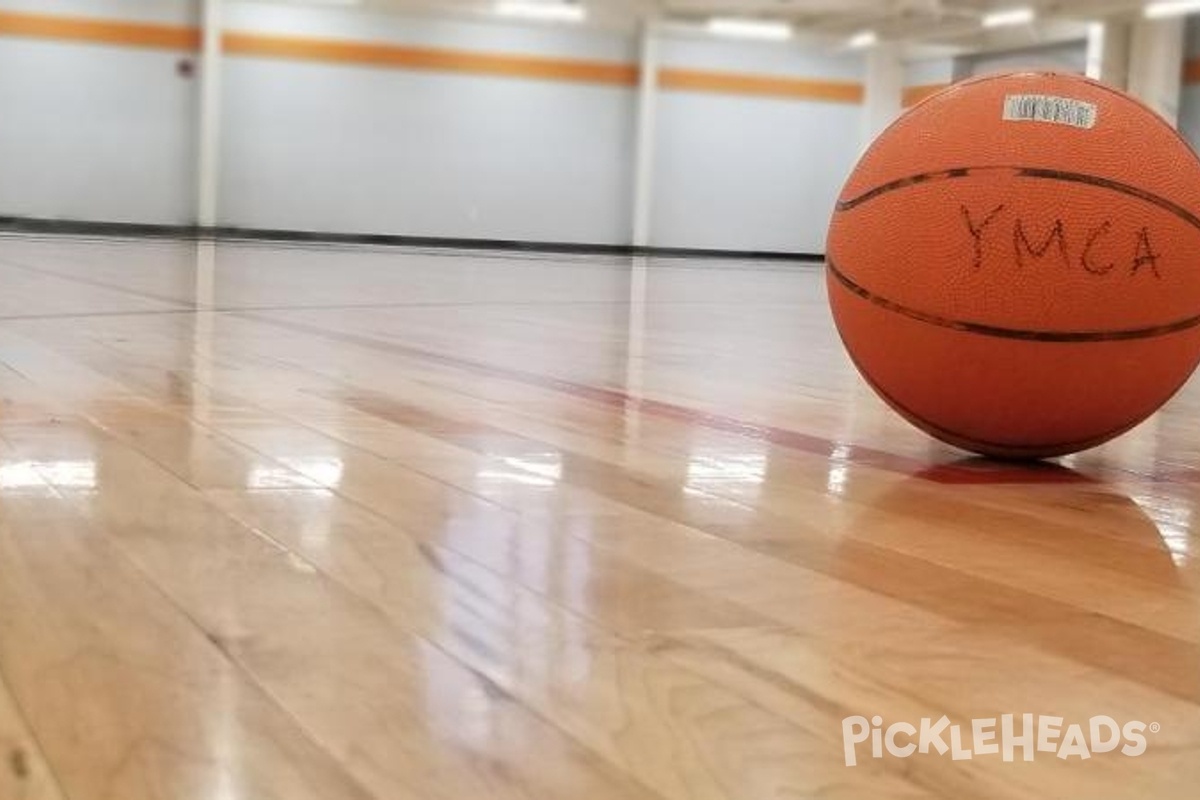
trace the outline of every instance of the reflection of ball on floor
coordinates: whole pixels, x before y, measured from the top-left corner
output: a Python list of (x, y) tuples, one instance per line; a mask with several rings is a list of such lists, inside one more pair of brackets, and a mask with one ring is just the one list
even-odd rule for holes
[[(856, 496), (855, 509), (846, 518), (829, 571), (843, 580), (869, 580), (873, 592), (988, 633), (1003, 631), (1008, 639), (1183, 697), (1195, 697), (1200, 683), (1200, 664), (1188, 649), (1164, 648), (1161, 660), (1132, 657), (1127, 647), (1134, 637), (1156, 636), (1142, 627), (1150, 618), (1165, 619), (1189, 636), (1200, 634), (1200, 607), (1194, 601), (1187, 568), (1177, 567), (1166, 538), (1173, 532), (1169, 524), (1156, 523), (1138, 503), (1102, 482), (1065, 469), (1028, 472), (1007, 466), (989, 477), (988, 464), (979, 460), (941, 466), (907, 479), (850, 478), (847, 490)], [(1012, 679), (998, 680), (990, 669), (952, 679), (948, 670), (961, 668), (956, 659), (915, 659), (908, 665), (927, 669), (936, 663), (946, 669), (944, 687), (970, 687), (970, 696), (1013, 689), (1020, 681), (1046, 689), (1045, 681), (1073, 680), (1063, 672), (1051, 677), (1043, 670), (1030, 668), (1019, 647), (996, 654), (995, 669), (1011, 668)], [(835, 602), (814, 612), (826, 630), (863, 630), (862, 609)], [(888, 635), (913, 643), (941, 638), (916, 618), (898, 617)]]
[(829, 231), (829, 296), (839, 331), (858, 368), (887, 402), (917, 426), (954, 445), (1002, 458), (1060, 455), (1099, 444), (1145, 420), (1184, 383), (1200, 356), (1200, 162), (1172, 128), (1140, 103), (1106, 86), (1076, 76), (1025, 73), (982, 78), (954, 86), (921, 103), (885, 132), (865, 154), (844, 189)]

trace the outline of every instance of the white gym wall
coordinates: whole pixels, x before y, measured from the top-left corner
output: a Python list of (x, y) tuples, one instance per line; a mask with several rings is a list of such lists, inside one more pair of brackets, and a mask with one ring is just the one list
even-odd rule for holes
[[(195, 129), (195, 83), (176, 75), (177, 61), (190, 55), (186, 50), (116, 47), (92, 43), (0, 36), (0, 215), (159, 224), (187, 224), (194, 221)], [(95, 0), (87, 2), (53, 2), (0, 0), (0, 9), (44, 13), (51, 7), (57, 14), (182, 25), (194, 23), (194, 4), (185, 1), (148, 3)]]
[[(666, 90), (659, 95), (652, 245), (747, 250), (823, 252), (825, 231), (834, 202), (862, 147), (857, 137), (862, 111), (861, 104)], [(792, 45), (773, 43), (729, 43), (707, 39), (675, 39), (664, 41), (663, 60), (666, 66), (853, 82), (863, 79), (862, 55), (807, 53)]]
[[(223, 83), (220, 222), (237, 226), (433, 236), (618, 243), (629, 239), (635, 97), (632, 87), (440, 73), (234, 56), (226, 56)], [(298, 33), (350, 40), (633, 63), (636, 57), (631, 37), (560, 27), (529, 27), (396, 17), (348, 11), (232, 4), (228, 7), (226, 27), (264, 33)]]
[[(225, 53), (222, 62), (216, 222), (224, 226), (442, 237), (629, 244), (633, 230), (639, 99), (635, 68), (642, 49), (636, 31), (374, 13), (348, 8), (226, 2), (223, 23), (227, 32), (597, 63), (629, 69), (630, 81), (543, 79)], [(6, 33), (0, 30), (0, 216), (186, 225), (196, 221), (200, 77), (177, 74), (180, 61), (199, 63), (198, 46), (138, 46)], [(867, 111), (863, 101), (668, 84), (656, 93), (647, 172), (648, 244), (665, 247), (821, 253), (829, 209), (862, 146)], [(864, 51), (804, 40), (781, 43), (724, 40), (666, 26), (658, 32), (658, 68), (758, 80), (863, 86), (868, 80)], [(1071, 40), (1036, 48), (968, 56), (905, 57), (903, 85), (908, 103), (959, 76), (1012, 67), (1086, 68), (1086, 44)], [(164, 25), (199, 34), (200, 0), (62, 0), (0, 0), (0, 10), (53, 17)], [(1178, 103), (1181, 130), (1200, 140), (1200, 85), (1186, 81)], [(1200, 26), (1189, 22), (1185, 60), (1200, 59)]]

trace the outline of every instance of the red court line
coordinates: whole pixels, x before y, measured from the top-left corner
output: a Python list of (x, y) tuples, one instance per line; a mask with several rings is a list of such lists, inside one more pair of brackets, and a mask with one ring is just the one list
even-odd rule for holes
[[(665, 402), (632, 397), (620, 391), (573, 382), (533, 373), (505, 368), (368, 337), (331, 331), (313, 326), (270, 319), (252, 312), (266, 310), (298, 310), (290, 309), (213, 309), (218, 313), (228, 313), (265, 324), (288, 328), (320, 337), (353, 343), (361, 346), (503, 379), (549, 389), (624, 409), (634, 409), (704, 427), (754, 439), (833, 460), (867, 466), (942, 484), (1012, 484), (1095, 483), (1095, 479), (1050, 462), (1006, 463), (975, 458), (965, 461), (933, 463), (851, 443), (834, 442), (828, 439), (772, 426), (762, 425)], [(152, 312), (157, 313), (195, 313), (195, 305), (180, 300), (0, 259), (0, 265), (152, 299), (180, 306), (179, 312)], [(1138, 477), (1150, 480), (1192, 483), (1200, 481), (1200, 474), (1188, 467)]]
[(980, 460), (976, 463), (934, 463), (886, 451), (704, 411), (664, 401), (633, 397), (621, 391), (439, 353), (366, 336), (330, 330), (303, 323), (280, 320), (253, 313), (239, 313), (235, 315), (277, 327), (486, 376), (551, 390), (627, 411), (635, 411), (764, 442), (838, 462), (847, 462), (944, 484), (1057, 483), (1090, 482), (1089, 478), (1064, 468), (1043, 464), (1009, 464)]

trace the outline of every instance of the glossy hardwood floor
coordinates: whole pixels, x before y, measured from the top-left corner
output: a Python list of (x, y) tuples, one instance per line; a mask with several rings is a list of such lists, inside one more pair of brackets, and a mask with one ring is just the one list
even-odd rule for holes
[[(1039, 469), (975, 462), (922, 436), (882, 407), (848, 365), (828, 319), (820, 270), (794, 265), (17, 237), (0, 237), (0, 800), (762, 800), (768, 798), (1196, 798), (1200, 777), (1200, 391), (1192, 386), (1154, 420), (1114, 444)], [(852, 747), (857, 765), (847, 767), (843, 720), (881, 716), (883, 727), (948, 716), (971, 748), (972, 721), (1029, 713), (1084, 726), (1097, 715), (1146, 724), (1144, 755), (1097, 752), (1087, 757), (914, 754), (873, 758), (870, 741)]]

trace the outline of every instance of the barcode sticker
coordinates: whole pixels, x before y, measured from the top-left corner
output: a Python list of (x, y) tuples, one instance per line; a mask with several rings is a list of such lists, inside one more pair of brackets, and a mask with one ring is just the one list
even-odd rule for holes
[(1044, 95), (1008, 95), (1005, 100), (1003, 119), (1011, 121), (1033, 121), (1064, 125), (1085, 129), (1092, 129), (1097, 123), (1097, 105), (1083, 101), (1060, 97)]

